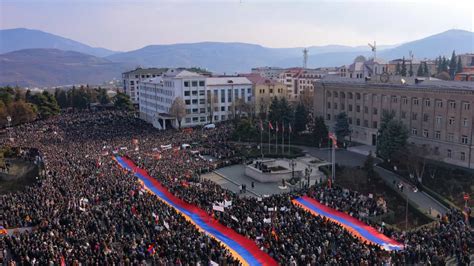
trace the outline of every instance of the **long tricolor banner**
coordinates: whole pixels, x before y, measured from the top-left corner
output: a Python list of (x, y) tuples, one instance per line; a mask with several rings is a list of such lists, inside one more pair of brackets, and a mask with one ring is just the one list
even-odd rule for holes
[(293, 204), (294, 204), (317, 216), (323, 216), (345, 228), (349, 232), (356, 237), (360, 239), (380, 246), (386, 250), (392, 251), (393, 250), (401, 250), (405, 247), (398, 242), (386, 236), (378, 231), (374, 228), (345, 213), (333, 209), (324, 205), (313, 199), (306, 196), (303, 196), (292, 200)]
[(189, 221), (195, 225), (199, 230), (203, 231), (227, 247), (234, 257), (240, 261), (244, 265), (277, 265), (276, 261), (267, 254), (259, 249), (255, 242), (241, 235), (229, 228), (221, 224), (215, 219), (211, 217), (203, 210), (193, 205), (187, 203), (170, 193), (162, 184), (152, 177), (144, 170), (138, 167), (130, 160), (124, 157), (116, 156), (115, 159), (121, 167), (133, 172), (138, 179), (144, 184), (146, 188), (164, 202), (174, 208), (180, 213)]

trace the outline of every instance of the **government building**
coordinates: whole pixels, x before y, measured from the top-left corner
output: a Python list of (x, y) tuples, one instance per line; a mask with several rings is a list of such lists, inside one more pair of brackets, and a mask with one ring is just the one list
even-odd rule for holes
[(333, 130), (336, 116), (343, 111), (347, 114), (352, 133), (350, 137), (352, 141), (375, 146), (377, 142), (377, 135), (383, 110), (393, 111), (396, 119), (402, 121), (407, 127), (410, 133), (409, 142), (420, 145), (427, 144), (434, 150), (433, 159), (439, 160), (452, 164), (469, 168), (474, 168), (473, 148), (472, 144), (473, 132), (474, 85), (469, 82), (412, 79), (408, 78), (402, 81), (400, 77), (391, 77), (391, 81), (382, 82), (377, 79), (371, 80), (343, 78), (326, 78), (315, 82), (315, 93), (314, 98), (315, 114), (324, 117), (330, 131)]

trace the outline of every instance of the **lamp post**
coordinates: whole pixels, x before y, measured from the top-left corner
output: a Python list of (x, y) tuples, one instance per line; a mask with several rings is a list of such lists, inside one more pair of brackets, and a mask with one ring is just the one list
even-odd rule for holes
[(305, 170), (305, 174), (307, 181), (307, 186), (309, 189), (310, 185), (310, 176), (312, 172), (312, 168), (308, 167)]
[(10, 126), (11, 128), (11, 123), (12, 119), (11, 116), (7, 116), (7, 123), (8, 131), (9, 139), (11, 139), (11, 130)]

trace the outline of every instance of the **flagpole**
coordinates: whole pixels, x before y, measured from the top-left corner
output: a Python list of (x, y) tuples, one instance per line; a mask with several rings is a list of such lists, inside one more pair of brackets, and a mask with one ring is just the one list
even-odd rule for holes
[(275, 149), (275, 154), (279, 153), (278, 152), (278, 123), (276, 123), (275, 134), (275, 138), (276, 136), (275, 141), (276, 146)]
[(270, 155), (271, 150), (270, 152), (270, 141), (271, 137), (270, 130), (270, 126), (271, 122), (269, 120), (268, 129), (268, 137), (269, 135), (268, 140), (268, 152)]
[(291, 131), (291, 126), (289, 123), (289, 142), (288, 140), (289, 144), (288, 154), (291, 154), (291, 137), (292, 129)]
[(261, 142), (260, 147), (262, 159), (262, 161), (264, 156), (263, 153), (263, 123), (261, 119), (260, 120), (260, 138)]
[(282, 122), (282, 154), (284, 154), (284, 122)]

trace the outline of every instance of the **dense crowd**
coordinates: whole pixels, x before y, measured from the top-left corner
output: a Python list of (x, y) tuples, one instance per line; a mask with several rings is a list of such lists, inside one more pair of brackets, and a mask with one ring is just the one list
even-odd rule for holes
[[(411, 232), (400, 232), (378, 227), (385, 234), (405, 244), (405, 251), (389, 252), (377, 246), (363, 243), (341, 227), (321, 217), (316, 217), (293, 205), (290, 200), (304, 193), (329, 206), (363, 220), (387, 212), (384, 200), (341, 188), (318, 185), (302, 191), (260, 198), (237, 195), (208, 180), (201, 179), (199, 174), (229, 164), (243, 162), (227, 139), (232, 131), (232, 124), (225, 124), (209, 130), (201, 129), (159, 132), (128, 113), (104, 112), (64, 114), (50, 119), (20, 126), (12, 129), (15, 146), (37, 148), (46, 167), (46, 171), (34, 186), (28, 187), (25, 192), (0, 195), (0, 218), (6, 228), (29, 227), (32, 231), (1, 238), (0, 243), (8, 248), (10, 261), (33, 264), (59, 263), (63, 261), (67, 264), (136, 264), (145, 262), (166, 265), (205, 265), (212, 261), (222, 265), (239, 264), (224, 247), (215, 240), (200, 232), (173, 209), (145, 191), (132, 174), (121, 170), (112, 158), (112, 154), (121, 154), (130, 158), (154, 177), (178, 197), (201, 208), (225, 225), (256, 242), (259, 247), (283, 265), (350, 264), (439, 264), (449, 257), (456, 257), (460, 263), (467, 263), (474, 246), (474, 234), (459, 211), (453, 210), (433, 226)], [(213, 205), (230, 202), (223, 212), (214, 210)], [(191, 149), (176, 149), (184, 144), (191, 144)], [(207, 155), (213, 156), (212, 160), (205, 159)], [(10, 141), (5, 139), (3, 145)]]

